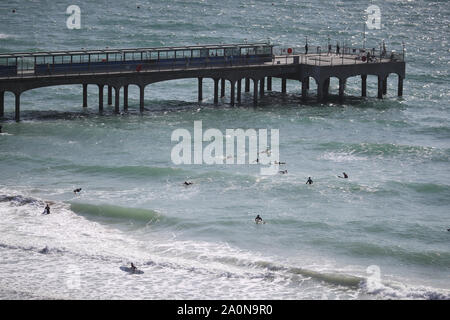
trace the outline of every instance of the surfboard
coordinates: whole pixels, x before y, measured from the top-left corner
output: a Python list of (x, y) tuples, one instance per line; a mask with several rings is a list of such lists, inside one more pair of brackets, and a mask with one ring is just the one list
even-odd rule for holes
[(120, 269), (125, 272), (127, 272), (133, 274), (142, 274), (145, 273), (141, 270), (137, 269), (133, 269), (129, 267), (125, 266), (121, 266)]

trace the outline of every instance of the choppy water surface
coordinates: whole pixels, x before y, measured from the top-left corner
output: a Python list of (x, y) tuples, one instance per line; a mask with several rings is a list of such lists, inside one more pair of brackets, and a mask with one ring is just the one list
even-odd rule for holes
[[(97, 89), (89, 86), (88, 111), (82, 111), (81, 86), (65, 86), (32, 90), (22, 95), (22, 123), (13, 122), (13, 94), (5, 94), (5, 117), (0, 142), (0, 298), (151, 299), (448, 299), (450, 287), (449, 214), (450, 197), (449, 56), (448, 45), (450, 7), (443, 1), (278, 1), (143, 1), (139, 2), (97, 1), (80, 4), (83, 27), (79, 30), (66, 29), (66, 3), (10, 1), (0, 4), (0, 52), (136, 47), (264, 41), (269, 38), (281, 47), (294, 46), (303, 47), (306, 34), (311, 45), (326, 45), (327, 40), (362, 44), (362, 14), (371, 3), (381, 7), (383, 29), (367, 31), (367, 46), (377, 46), (384, 38), (388, 47), (400, 51), (405, 41), (407, 65), (403, 99), (396, 97), (397, 75), (388, 79), (388, 96), (382, 100), (376, 99), (376, 78), (368, 78), (368, 99), (360, 99), (360, 79), (348, 79), (345, 104), (337, 104), (338, 80), (331, 80), (331, 102), (324, 104), (314, 103), (314, 85), (308, 103), (300, 103), (300, 83), (288, 82), (288, 97), (282, 98), (278, 79), (257, 108), (253, 108), (251, 93), (243, 95), (243, 106), (230, 108), (227, 95), (217, 107), (213, 105), (213, 81), (204, 80), (204, 102), (197, 104), (196, 79), (153, 84), (146, 88), (145, 114), (139, 115), (139, 91), (130, 86), (129, 113), (117, 116), (107, 106), (103, 115), (97, 113)], [(179, 127), (193, 131), (194, 120), (203, 120), (203, 129), (266, 128), (280, 129), (280, 160), (286, 162), (287, 175), (261, 176), (258, 165), (174, 165), (171, 160), (171, 133)], [(145, 274), (131, 275), (118, 269), (132, 260)], [(259, 213), (267, 223), (255, 226), (253, 218)], [(51, 201), (51, 215), (41, 215), (46, 202)], [(304, 184), (309, 175), (315, 180), (312, 186)], [(195, 182), (191, 187), (182, 186), (185, 179)], [(83, 187), (79, 196), (72, 193), (76, 187)], [(336, 178), (345, 171), (350, 179)]]

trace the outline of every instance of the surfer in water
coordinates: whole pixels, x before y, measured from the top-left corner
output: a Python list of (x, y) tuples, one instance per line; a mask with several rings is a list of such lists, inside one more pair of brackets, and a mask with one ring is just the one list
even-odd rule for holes
[(283, 171), (279, 171), (279, 173), (283, 174), (287, 174), (288, 171), (286, 170), (281, 170)]
[(312, 177), (308, 177), (308, 179), (306, 183), (307, 184), (312, 184), (313, 182), (311, 178)]
[(78, 188), (73, 191), (75, 195), (76, 194), (78, 193), (81, 192), (82, 188)]
[(255, 223), (258, 223), (256, 224), (261, 223), (265, 223), (262, 218), (261, 218), (259, 214), (258, 214), (256, 218), (255, 219)]
[(184, 185), (189, 186), (187, 185), (191, 185), (194, 183), (186, 181), (185, 180)]
[(46, 206), (44, 210), (43, 214), (50, 214), (50, 208), (48, 204), (46, 204)]
[(348, 177), (348, 175), (344, 172), (343, 171), (343, 176), (338, 176), (339, 178), (343, 178), (347, 179)]
[(136, 271), (137, 269), (137, 268), (131, 261), (131, 267), (129, 268), (133, 271)]

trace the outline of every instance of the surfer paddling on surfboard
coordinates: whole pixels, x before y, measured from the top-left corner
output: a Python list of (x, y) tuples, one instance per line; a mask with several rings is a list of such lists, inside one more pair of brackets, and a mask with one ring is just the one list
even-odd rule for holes
[(348, 175), (344, 172), (343, 171), (343, 176), (338, 176), (339, 178), (343, 178), (347, 179), (348, 177)]
[(264, 222), (263, 220), (260, 216), (259, 213), (255, 219), (255, 223), (257, 224), (261, 224), (259, 223), (265, 224), (265, 220)]
[(145, 273), (141, 270), (137, 269), (137, 268), (131, 261), (131, 267), (123, 266), (120, 267), (121, 270), (132, 274), (141, 274)]

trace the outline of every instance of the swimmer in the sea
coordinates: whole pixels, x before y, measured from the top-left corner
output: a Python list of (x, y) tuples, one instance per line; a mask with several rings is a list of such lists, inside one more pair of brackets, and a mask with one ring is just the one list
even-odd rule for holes
[(78, 188), (73, 191), (75, 194), (81, 192), (82, 188)]
[(306, 183), (307, 184), (312, 184), (313, 182), (311, 178), (312, 177), (308, 177), (308, 179)]
[(191, 185), (194, 183), (186, 181), (185, 180), (184, 185)]
[(283, 171), (279, 171), (279, 173), (283, 174), (287, 174), (288, 171), (286, 170), (281, 170)]

